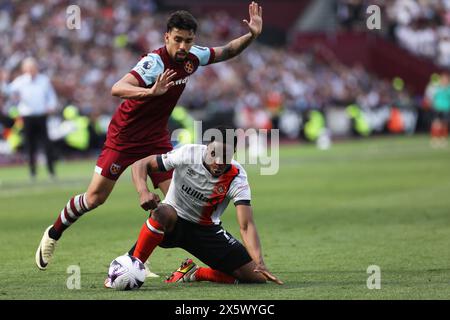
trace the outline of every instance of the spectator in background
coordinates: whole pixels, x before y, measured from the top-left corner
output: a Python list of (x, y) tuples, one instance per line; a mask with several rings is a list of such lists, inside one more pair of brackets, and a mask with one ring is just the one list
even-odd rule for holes
[(450, 0), (444, 0), (337, 0), (336, 5), (336, 13), (338, 21), (341, 27), (346, 30), (366, 30), (366, 9), (371, 5), (376, 5), (381, 8), (382, 28), (381, 33), (386, 35), (395, 40), (403, 47), (416, 55), (431, 59), (441, 66), (450, 67)]
[(51, 141), (49, 139), (47, 129), (47, 119), (48, 115), (56, 111), (57, 103), (56, 95), (50, 80), (46, 75), (39, 73), (38, 65), (34, 58), (28, 57), (21, 62), (22, 74), (9, 84), (7, 82), (8, 75), (4, 72), (1, 86), (3, 93), (11, 97), (13, 101), (17, 103), (18, 114), (23, 118), (24, 128), (25, 147), (27, 153), (31, 179), (35, 181), (36, 175), (36, 158), (39, 142), (44, 146), (47, 163), (47, 168), (51, 178), (55, 178), (54, 162), (54, 158)]
[[(13, 71), (27, 54), (31, 54), (39, 60), (52, 80), (61, 106), (73, 104), (79, 108), (80, 114), (101, 119), (105, 132), (115, 106), (119, 104), (119, 99), (110, 95), (110, 89), (116, 80), (133, 67), (132, 62), (144, 53), (163, 44), (161, 34), (165, 32), (166, 14), (157, 7), (162, 1), (121, 1), (117, 0), (99, 1), (78, 0), (77, 4), (82, 8), (81, 30), (69, 30), (66, 26), (66, 16), (67, 2), (63, 0), (44, 0), (38, 1), (25, 0), (16, 2), (7, 1), (8, 5), (0, 6), (0, 42), (9, 44), (0, 47), (0, 66)], [(214, 64), (195, 73), (179, 102), (198, 120), (208, 121), (228, 115), (248, 113), (248, 119), (265, 119), (268, 110), (272, 117), (273, 127), (277, 127), (277, 118), (293, 113), (302, 114), (312, 109), (326, 109), (332, 106), (344, 107), (356, 102), (361, 103), (362, 108), (375, 111), (385, 106), (390, 106), (397, 93), (390, 88), (389, 81), (379, 79), (361, 66), (347, 66), (321, 58), (315, 47), (304, 53), (294, 52), (288, 48), (275, 48), (255, 42), (239, 56), (225, 64)], [(202, 41), (215, 44), (237, 37), (245, 31), (245, 27), (238, 18), (224, 12), (209, 12), (199, 19), (202, 31)], [(346, 3), (363, 3), (363, 8), (360, 13), (362, 21), (353, 25), (365, 28), (366, 8), (368, 4), (376, 4), (382, 7), (382, 20), (388, 17), (384, 7), (392, 6), (390, 1), (376, 0), (341, 0)], [(273, 92), (276, 99), (269, 102), (268, 96)], [(5, 101), (4, 112), (12, 105)], [(273, 102), (281, 98), (281, 105)], [(265, 123), (264, 120), (250, 123)], [(445, 46), (440, 50), (446, 52)]]
[(399, 44), (416, 55), (422, 56), (431, 59), (441, 66), (450, 67), (450, 60), (449, 56), (450, 52), (449, 42), (450, 24), (450, 1), (446, 0), (421, 1), (411, 0), (396, 0), (387, 2), (387, 13), (395, 36)]
[(447, 66), (450, 67), (450, 28), (444, 33), (443, 31), (441, 38), (441, 40), (439, 44), (437, 49), (438, 53), (438, 63), (443, 66)]
[(363, 12), (364, 6), (363, 0), (340, 0), (336, 3), (337, 7), (337, 17), (341, 24), (345, 29), (353, 29), (356, 25), (360, 23), (362, 19), (364, 11)]
[(0, 99), (0, 126), (2, 126), (6, 128), (11, 128), (14, 124), (14, 119), (13, 119), (7, 115), (3, 112), (3, 105)]
[(431, 128), (431, 143), (432, 147), (446, 147), (448, 143), (448, 126), (450, 118), (450, 81), (449, 74), (445, 73), (440, 76), (440, 83), (436, 90), (434, 94), (432, 106), (435, 113), (435, 117), (432, 123)]

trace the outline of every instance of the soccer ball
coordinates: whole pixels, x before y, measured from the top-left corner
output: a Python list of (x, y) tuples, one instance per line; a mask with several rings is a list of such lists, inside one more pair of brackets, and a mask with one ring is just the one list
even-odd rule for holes
[(146, 276), (144, 264), (137, 258), (129, 255), (123, 255), (118, 257), (112, 261), (109, 268), (108, 275), (111, 284), (111, 288), (118, 290), (132, 290), (140, 288), (144, 282)]

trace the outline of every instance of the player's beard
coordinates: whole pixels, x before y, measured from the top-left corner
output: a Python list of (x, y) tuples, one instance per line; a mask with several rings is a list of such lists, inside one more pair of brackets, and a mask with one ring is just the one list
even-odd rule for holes
[(175, 57), (174, 60), (179, 63), (183, 62), (187, 58), (187, 54), (188, 55), (186, 51), (178, 51), (175, 53)]

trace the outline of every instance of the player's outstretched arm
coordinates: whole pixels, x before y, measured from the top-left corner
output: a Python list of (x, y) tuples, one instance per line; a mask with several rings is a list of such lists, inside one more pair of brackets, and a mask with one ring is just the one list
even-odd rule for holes
[(214, 47), (215, 57), (213, 63), (224, 61), (232, 58), (238, 55), (246, 48), (250, 45), (250, 43), (258, 37), (262, 31), (262, 7), (253, 1), (249, 6), (249, 14), (250, 22), (245, 19), (242, 21), (247, 25), (249, 29), (248, 33), (238, 38), (233, 40), (226, 45), (221, 47)]
[(256, 227), (253, 218), (253, 214), (252, 207), (248, 205), (237, 205), (236, 208), (238, 221), (240, 228), (241, 237), (248, 252), (251, 257), (257, 265), (254, 271), (262, 274), (268, 281), (272, 281), (278, 284), (282, 284), (284, 283), (280, 280), (269, 271), (265, 265), (263, 258), (261, 246), (260, 241)]
[(158, 96), (163, 94), (167, 92), (174, 84), (172, 80), (176, 73), (176, 72), (170, 69), (168, 69), (160, 74), (151, 88), (145, 88), (140, 86), (138, 81), (135, 76), (130, 73), (127, 74), (114, 84), (111, 90), (111, 95), (126, 99), (143, 100), (153, 96)]
[(135, 162), (132, 166), (132, 179), (136, 189), (139, 195), (140, 206), (145, 210), (150, 210), (156, 208), (160, 200), (159, 196), (151, 192), (148, 188), (147, 182), (147, 178), (148, 172), (158, 171), (158, 166), (155, 154)]

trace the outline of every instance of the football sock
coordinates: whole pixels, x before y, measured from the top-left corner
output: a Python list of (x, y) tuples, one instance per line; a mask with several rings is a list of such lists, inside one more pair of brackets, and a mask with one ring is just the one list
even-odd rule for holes
[(49, 231), (49, 237), (55, 240), (59, 239), (64, 231), (65, 230), (86, 212), (90, 211), (90, 207), (89, 209), (86, 198), (86, 193), (72, 197), (63, 209), (57, 219), (54, 223), (52, 227)]
[(136, 247), (137, 243), (137, 241), (128, 252), (128, 254), (132, 256)]
[(440, 137), (441, 135), (441, 126), (439, 122), (435, 121), (434, 120), (431, 126), (430, 133), (431, 133), (431, 137)]
[(445, 123), (442, 127), (441, 132), (441, 137), (443, 138), (447, 138), (448, 136), (448, 127)]
[(155, 247), (159, 245), (163, 239), (164, 235), (163, 227), (156, 221), (151, 218), (149, 218), (144, 224), (141, 229), (135, 248), (132, 255), (141, 260), (144, 264), (148, 258), (151, 254)]
[[(136, 247), (137, 243), (138, 242), (135, 242), (131, 249), (128, 251), (128, 254), (132, 256)], [(151, 214), (152, 210), (150, 210), (149, 218), (151, 218)]]
[(195, 280), (198, 281), (208, 281), (220, 283), (233, 284), (238, 282), (235, 278), (220, 271), (209, 268), (203, 267), (199, 267), (197, 271), (195, 273)]

